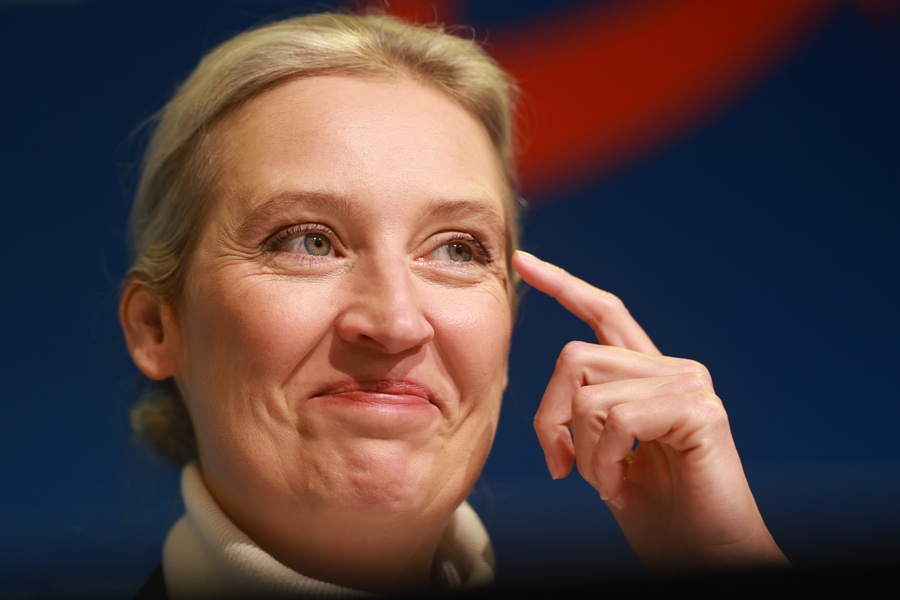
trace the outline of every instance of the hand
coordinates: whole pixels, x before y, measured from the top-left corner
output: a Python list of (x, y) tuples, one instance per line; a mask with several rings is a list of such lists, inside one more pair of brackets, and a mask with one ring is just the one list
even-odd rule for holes
[(572, 341), (563, 349), (535, 417), (535, 427), (552, 478), (566, 477), (577, 462), (579, 472), (610, 506), (629, 543), (645, 564), (658, 568), (726, 566), (787, 563), (764, 524), (744, 474), (722, 402), (715, 393), (709, 371), (699, 362), (663, 356), (616, 296), (596, 288), (562, 270), (527, 253), (517, 252), (512, 265), (527, 283), (550, 296), (592, 327), (601, 345)]

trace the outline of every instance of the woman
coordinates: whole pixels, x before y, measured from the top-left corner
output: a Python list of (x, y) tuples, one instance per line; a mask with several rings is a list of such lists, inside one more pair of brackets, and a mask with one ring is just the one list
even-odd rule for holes
[(148, 150), (132, 216), (134, 265), (127, 276), (119, 312), (131, 356), (140, 370), (160, 385), (133, 412), (136, 429), (158, 450), (185, 464), (182, 481), (187, 514), (171, 530), (163, 550), (162, 577), (170, 597), (412, 591), (486, 585), (494, 574), (490, 544), (477, 517), (464, 501), (487, 458), (505, 388), (517, 274), (592, 325), (602, 345), (571, 343), (562, 353), (534, 423), (552, 476), (564, 477), (574, 465), (610, 506), (636, 552), (652, 567), (778, 564), (785, 561), (764, 525), (745, 480), (721, 403), (702, 364), (661, 355), (616, 298), (517, 250), (511, 109), (515, 86), (475, 43), (431, 29), (406, 26), (386, 17), (321, 14), (275, 23), (237, 37), (209, 53), (162, 112)]

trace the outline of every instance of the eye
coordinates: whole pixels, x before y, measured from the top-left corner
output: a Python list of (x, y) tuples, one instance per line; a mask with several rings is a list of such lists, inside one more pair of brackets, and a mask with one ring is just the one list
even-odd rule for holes
[(288, 227), (271, 238), (266, 244), (268, 251), (285, 252), (302, 256), (321, 257), (326, 257), (334, 255), (334, 249), (331, 239), (332, 233), (325, 226), (318, 224), (305, 224)]
[(302, 235), (303, 246), (310, 255), (317, 256), (327, 256), (331, 251), (331, 242), (324, 235), (316, 233)]
[(443, 259), (444, 254), (448, 260), (455, 262), (467, 262), (472, 260), (472, 249), (468, 245), (458, 241), (454, 241), (446, 244), (438, 248), (435, 253)]
[(456, 237), (443, 243), (426, 256), (430, 260), (439, 260), (461, 263), (465, 263), (475, 261), (482, 263), (488, 263), (492, 262), (492, 258), (491, 254), (484, 244), (472, 236), (465, 234), (460, 234)]

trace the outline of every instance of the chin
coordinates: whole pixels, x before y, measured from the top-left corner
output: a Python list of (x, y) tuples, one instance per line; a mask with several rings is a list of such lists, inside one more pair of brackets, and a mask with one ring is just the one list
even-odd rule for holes
[(358, 444), (351, 460), (346, 458), (341, 471), (332, 473), (329, 483), (331, 499), (356, 512), (374, 515), (407, 515), (436, 510), (451, 512), (458, 506), (473, 483), (467, 475), (471, 469), (445, 463), (448, 453), (437, 447), (431, 452), (412, 450), (402, 443), (379, 440), (370, 440), (364, 444)]

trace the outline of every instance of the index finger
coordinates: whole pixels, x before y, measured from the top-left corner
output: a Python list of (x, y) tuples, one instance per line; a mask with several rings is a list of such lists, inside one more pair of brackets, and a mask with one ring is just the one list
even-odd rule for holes
[(595, 287), (552, 264), (541, 260), (529, 253), (520, 250), (515, 253), (512, 260), (513, 266), (526, 283), (557, 300), (560, 304), (591, 327), (601, 343), (655, 355), (661, 354), (650, 338), (632, 316), (624, 304), (617, 296)]

